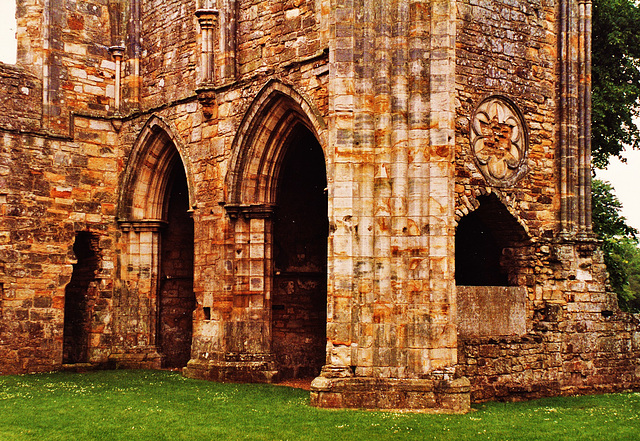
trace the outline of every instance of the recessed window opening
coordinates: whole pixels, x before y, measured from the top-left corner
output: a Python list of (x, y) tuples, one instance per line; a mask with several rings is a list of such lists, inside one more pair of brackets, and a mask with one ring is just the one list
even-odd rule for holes
[(455, 276), (456, 284), (460, 286), (509, 286), (509, 272), (513, 269), (511, 263), (505, 260), (503, 251), (507, 248), (516, 247), (525, 237), (524, 231), (504, 206), (494, 195), (479, 197), (480, 206), (476, 210), (462, 218), (458, 224), (455, 241)]

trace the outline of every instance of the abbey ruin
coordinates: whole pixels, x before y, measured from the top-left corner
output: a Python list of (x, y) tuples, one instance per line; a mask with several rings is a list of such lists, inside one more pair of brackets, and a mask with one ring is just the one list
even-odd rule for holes
[(315, 406), (467, 410), (471, 401), (621, 390), (640, 387), (640, 323), (618, 309), (615, 295), (607, 290), (607, 275), (598, 241), (591, 230), (590, 185), (590, 0), (17, 0), (18, 63), (0, 68), (0, 374), (51, 371), (81, 365), (109, 368), (181, 368), (185, 376), (220, 381), (272, 382), (288, 378), (311, 378), (311, 403)]

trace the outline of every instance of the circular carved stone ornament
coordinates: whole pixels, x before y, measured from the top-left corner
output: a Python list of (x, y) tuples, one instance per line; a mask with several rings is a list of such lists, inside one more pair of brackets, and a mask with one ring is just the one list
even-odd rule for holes
[(512, 186), (527, 172), (526, 163), (526, 158), (528, 154), (528, 138), (523, 116), (517, 106), (508, 98), (500, 96), (490, 96), (482, 101), (476, 109), (472, 117), (470, 135), (470, 149), (475, 163), (487, 181), (492, 185), (500, 187)]

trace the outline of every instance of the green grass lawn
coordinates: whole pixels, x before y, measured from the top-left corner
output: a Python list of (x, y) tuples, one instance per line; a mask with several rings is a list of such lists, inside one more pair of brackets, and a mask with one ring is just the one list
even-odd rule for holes
[(374, 440), (457, 440), (480, 439), (503, 440), (640, 440), (640, 393), (633, 393), (548, 399), (517, 403), (490, 403), (474, 406), (474, 411), (464, 415), (453, 415), (316, 409), (308, 406), (308, 391), (269, 385), (224, 384), (186, 379), (174, 372), (160, 371), (120, 371), (93, 372), (81, 374), (59, 373), (0, 377), (0, 440), (173, 440)]

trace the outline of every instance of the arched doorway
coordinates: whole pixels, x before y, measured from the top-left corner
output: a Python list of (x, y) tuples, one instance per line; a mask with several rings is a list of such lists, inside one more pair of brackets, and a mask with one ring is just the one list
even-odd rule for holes
[[(154, 116), (145, 125), (134, 147), (125, 172), (118, 211), (120, 225), (123, 231), (122, 277), (125, 287), (119, 300), (121, 309), (119, 319), (136, 326), (122, 326), (127, 334), (123, 336), (125, 355), (117, 360), (122, 366), (158, 368), (162, 366), (176, 368), (185, 366), (189, 359), (192, 341), (192, 315), (195, 304), (193, 280), (194, 226), (189, 210), (192, 205), (191, 182), (188, 171), (188, 158), (181, 154), (178, 142), (166, 122)], [(131, 345), (132, 359), (127, 359), (128, 345)]]
[[(214, 337), (197, 335), (198, 344), (205, 340), (208, 348), (217, 347), (221, 352), (214, 355), (225, 362), (220, 364), (206, 359), (210, 354), (190, 360), (185, 374), (195, 377), (248, 381), (270, 382), (277, 378), (310, 377), (318, 375), (326, 359), (328, 209), (326, 196), (327, 174), (324, 150), (326, 143), (326, 124), (306, 99), (288, 85), (272, 80), (265, 85), (245, 114), (231, 148), (232, 154), (225, 182), (226, 201), (222, 203), (227, 216), (221, 227), (229, 229), (224, 239), (228, 261), (221, 275), (221, 289), (211, 294), (221, 300), (213, 303), (207, 325), (224, 330)], [(205, 297), (203, 305), (207, 318), (208, 301)], [(222, 306), (214, 316), (216, 305)]]
[(99, 269), (99, 257), (97, 249), (97, 238), (89, 232), (79, 232), (76, 236), (73, 248), (76, 259), (70, 281), (65, 290), (63, 349), (63, 364), (69, 364), (84, 363), (88, 362), (88, 354), (91, 329), (91, 313), (96, 294), (96, 275)]
[(456, 233), (456, 272), (455, 276), (457, 285), (472, 286), (508, 286), (506, 271), (501, 265), (502, 248), (499, 243), (500, 239), (492, 228), (486, 224), (480, 213), (474, 211), (460, 220)]
[(477, 197), (479, 204), (477, 209), (459, 220), (456, 232), (455, 269), (458, 335), (460, 343), (470, 338), (522, 335), (526, 332), (526, 305), (527, 287), (520, 284), (528, 279), (522, 272), (522, 254), (526, 249), (527, 234), (525, 230), (495, 195), (491, 194)]
[(478, 196), (479, 206), (476, 210), (461, 218), (456, 229), (455, 246), (455, 275), (456, 285), (473, 286), (507, 286), (514, 285), (516, 267), (505, 256), (505, 250), (521, 246), (527, 236), (525, 231), (495, 195)]
[(194, 239), (193, 222), (188, 211), (188, 190), (184, 169), (180, 161), (176, 160), (170, 175), (165, 203), (166, 207), (166, 226), (161, 233), (160, 250), (159, 311), (158, 334), (159, 349), (164, 356), (164, 366), (171, 368), (185, 367), (190, 358), (192, 331), (192, 314), (195, 307), (195, 298), (193, 290), (193, 263)]
[(327, 280), (327, 241), (328, 229), (325, 161), (321, 147), (311, 132), (299, 123), (289, 136), (285, 144), (286, 150), (281, 163), (276, 192), (276, 206), (273, 225), (274, 281), (272, 307), (272, 347), (281, 377), (298, 378), (317, 376), (325, 363)]

